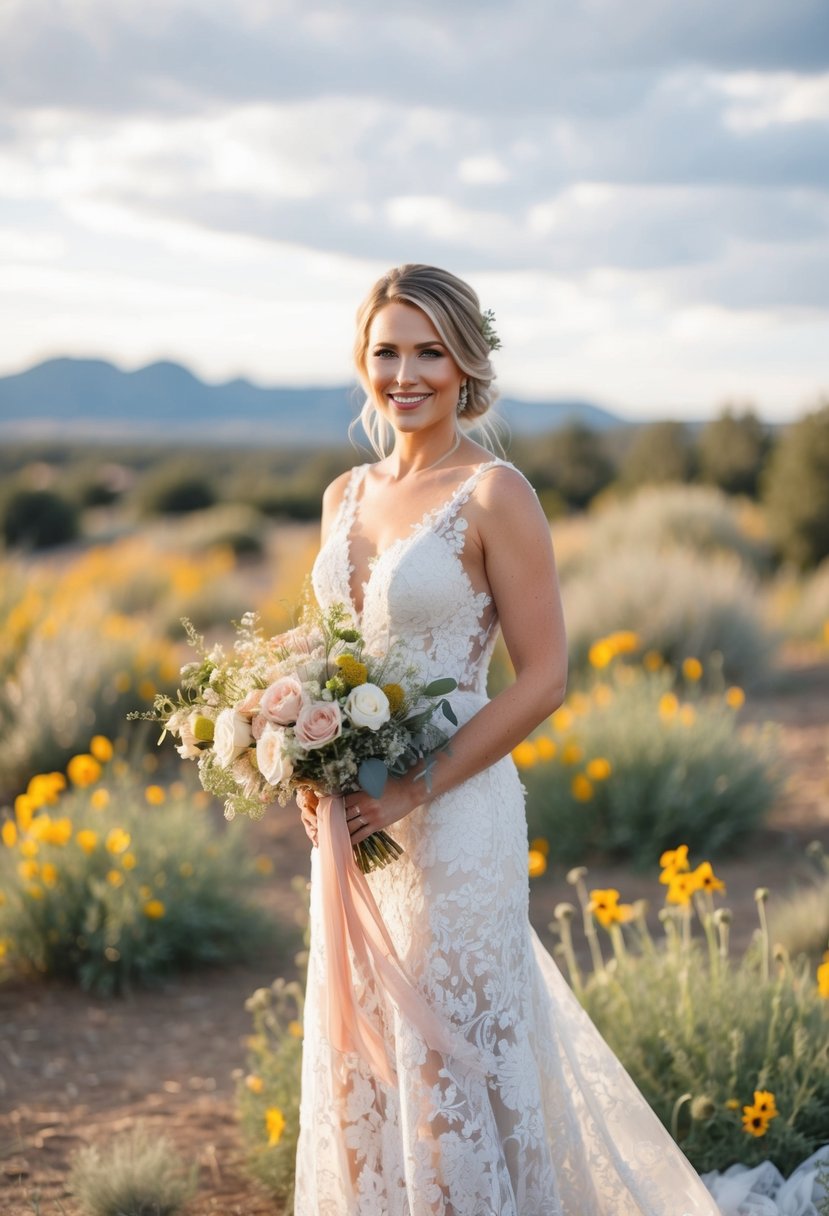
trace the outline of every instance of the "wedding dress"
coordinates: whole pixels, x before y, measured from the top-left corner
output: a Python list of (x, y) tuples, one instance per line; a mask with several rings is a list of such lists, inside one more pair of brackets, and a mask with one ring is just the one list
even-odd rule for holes
[[(370, 976), (356, 974), (359, 1002), (383, 1037), (397, 1083), (391, 1087), (374, 1076), (359, 1054), (335, 1051), (328, 1039), (319, 850), (312, 848), (311, 939), (305, 1018), (295, 1216), (720, 1216), (714, 1200), (581, 1007), (528, 921), (527, 831), (523, 790), (512, 759), (508, 756), (393, 825), (392, 834), (405, 850), (404, 857), (367, 879), (407, 977), (451, 1030), (473, 1047), (478, 1066), (435, 1052)], [(371, 650), (382, 653), (393, 639), (403, 639), (424, 677), (454, 676), (459, 686), (449, 699), (461, 725), (486, 703), (486, 673), (498, 627), (494, 607), (486, 589), (475, 589), (463, 564), (467, 504), (482, 477), (507, 461), (495, 459), (477, 467), (445, 502), (372, 560), (359, 605), (352, 586), (351, 539), (368, 464), (356, 467), (311, 577), (320, 605), (348, 604)]]

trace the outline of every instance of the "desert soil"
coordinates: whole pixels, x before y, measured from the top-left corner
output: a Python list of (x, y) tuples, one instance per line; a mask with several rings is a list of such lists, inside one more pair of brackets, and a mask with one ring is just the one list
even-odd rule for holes
[[(60, 983), (11, 980), (0, 988), (0, 1210), (4, 1215), (83, 1216), (65, 1186), (69, 1157), (81, 1144), (100, 1143), (140, 1121), (166, 1134), (188, 1161), (199, 1163), (199, 1192), (187, 1210), (194, 1216), (275, 1216), (280, 1210), (267, 1193), (245, 1176), (234, 1102), (236, 1079), (246, 1066), (246, 1038), (253, 1028), (244, 998), (292, 968), (290, 958), (268, 957), (259, 964), (172, 978), (162, 988), (112, 1000), (97, 999)], [(761, 885), (771, 889), (771, 904), (792, 892), (806, 877), (805, 845), (817, 837), (829, 851), (829, 770), (827, 766), (829, 703), (829, 659), (814, 652), (791, 649), (786, 656), (787, 681), (777, 692), (752, 699), (742, 712), (745, 722), (777, 722), (789, 775), (785, 790), (764, 827), (748, 840), (741, 856), (718, 862), (716, 869), (727, 884), (727, 901), (734, 914), (734, 947), (738, 952), (748, 943), (756, 925), (754, 890)], [(289, 879), (308, 870), (308, 844), (293, 817), (273, 815), (252, 826), (255, 850), (271, 857), (275, 870), (266, 900), (276, 915), (295, 917), (297, 904)], [(531, 919), (548, 946), (554, 945), (548, 927), (557, 901), (573, 898), (562, 868), (555, 865), (532, 885)], [(592, 864), (590, 885), (620, 888), (625, 899), (645, 898), (661, 903), (656, 871), (644, 874), (616, 865)]]

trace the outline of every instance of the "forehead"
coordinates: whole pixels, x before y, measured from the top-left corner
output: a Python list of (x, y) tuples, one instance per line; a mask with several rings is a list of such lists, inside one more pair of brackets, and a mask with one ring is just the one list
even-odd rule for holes
[(421, 309), (411, 304), (392, 300), (375, 314), (369, 329), (369, 339), (371, 343), (384, 342), (392, 344), (433, 342), (441, 342), (440, 337), (433, 323)]

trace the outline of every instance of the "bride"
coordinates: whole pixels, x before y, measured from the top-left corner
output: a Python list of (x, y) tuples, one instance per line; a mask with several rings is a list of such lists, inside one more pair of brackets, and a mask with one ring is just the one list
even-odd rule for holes
[[(424, 679), (451, 675), (459, 685), (450, 702), (459, 722), (449, 749), (438, 754), (428, 790), (416, 771), (389, 781), (380, 799), (361, 791), (345, 796), (347, 828), (354, 844), (387, 827), (405, 851), (403, 857), (366, 880), (406, 977), (423, 1008), (446, 1030), (441, 1048), (371, 970), (352, 957), (353, 998), (384, 1049), (388, 1068), (372, 1068), (365, 1054), (333, 1043), (326, 1011), (331, 989), (320, 848), (312, 849), (311, 928), (294, 1216), (717, 1216), (709, 1193), (585, 1014), (529, 923), (525, 796), (509, 751), (563, 702), (566, 679), (566, 639), (549, 527), (532, 488), (516, 468), (473, 441), (465, 428), (481, 421), (495, 398), (490, 352), (498, 344), (490, 314), (482, 315), (477, 296), (465, 282), (438, 268), (410, 263), (390, 271), (376, 283), (358, 312), (354, 360), (368, 397), (361, 418), (381, 458), (336, 478), (323, 495), (322, 546), (312, 569), (315, 595), (323, 607), (345, 602), (372, 650), (401, 638)], [(515, 669), (515, 681), (491, 700), (486, 695), (487, 667), (499, 628)], [(321, 839), (316, 795), (308, 789), (300, 799), (303, 822), (314, 845)]]

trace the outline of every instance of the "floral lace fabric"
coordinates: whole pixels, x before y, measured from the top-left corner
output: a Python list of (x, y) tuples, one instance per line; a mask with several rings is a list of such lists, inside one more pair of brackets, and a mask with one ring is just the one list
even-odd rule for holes
[[(407, 975), (452, 1030), (473, 1045), (478, 1068), (431, 1051), (368, 976), (358, 979), (358, 997), (384, 1036), (398, 1084), (392, 1089), (373, 1077), (358, 1056), (334, 1052), (326, 1037), (322, 916), (317, 851), (312, 849), (311, 944), (307, 987), (295, 1216), (717, 1216), (714, 1200), (593, 1026), (528, 922), (527, 830), (523, 791), (513, 761), (508, 756), (394, 825), (394, 835), (406, 851), (401, 859), (368, 879)], [(373, 561), (359, 611), (354, 604), (350, 541), (365, 465), (354, 470), (340, 510), (312, 571), (315, 593), (323, 607), (341, 601), (351, 605), (370, 647), (401, 639), (426, 675), (453, 675), (460, 688), (450, 699), (461, 724), (486, 703), (486, 671), (498, 624), (487, 591), (474, 588), (463, 563), (466, 505), (487, 472), (509, 463), (495, 459), (477, 468), (447, 501)]]

